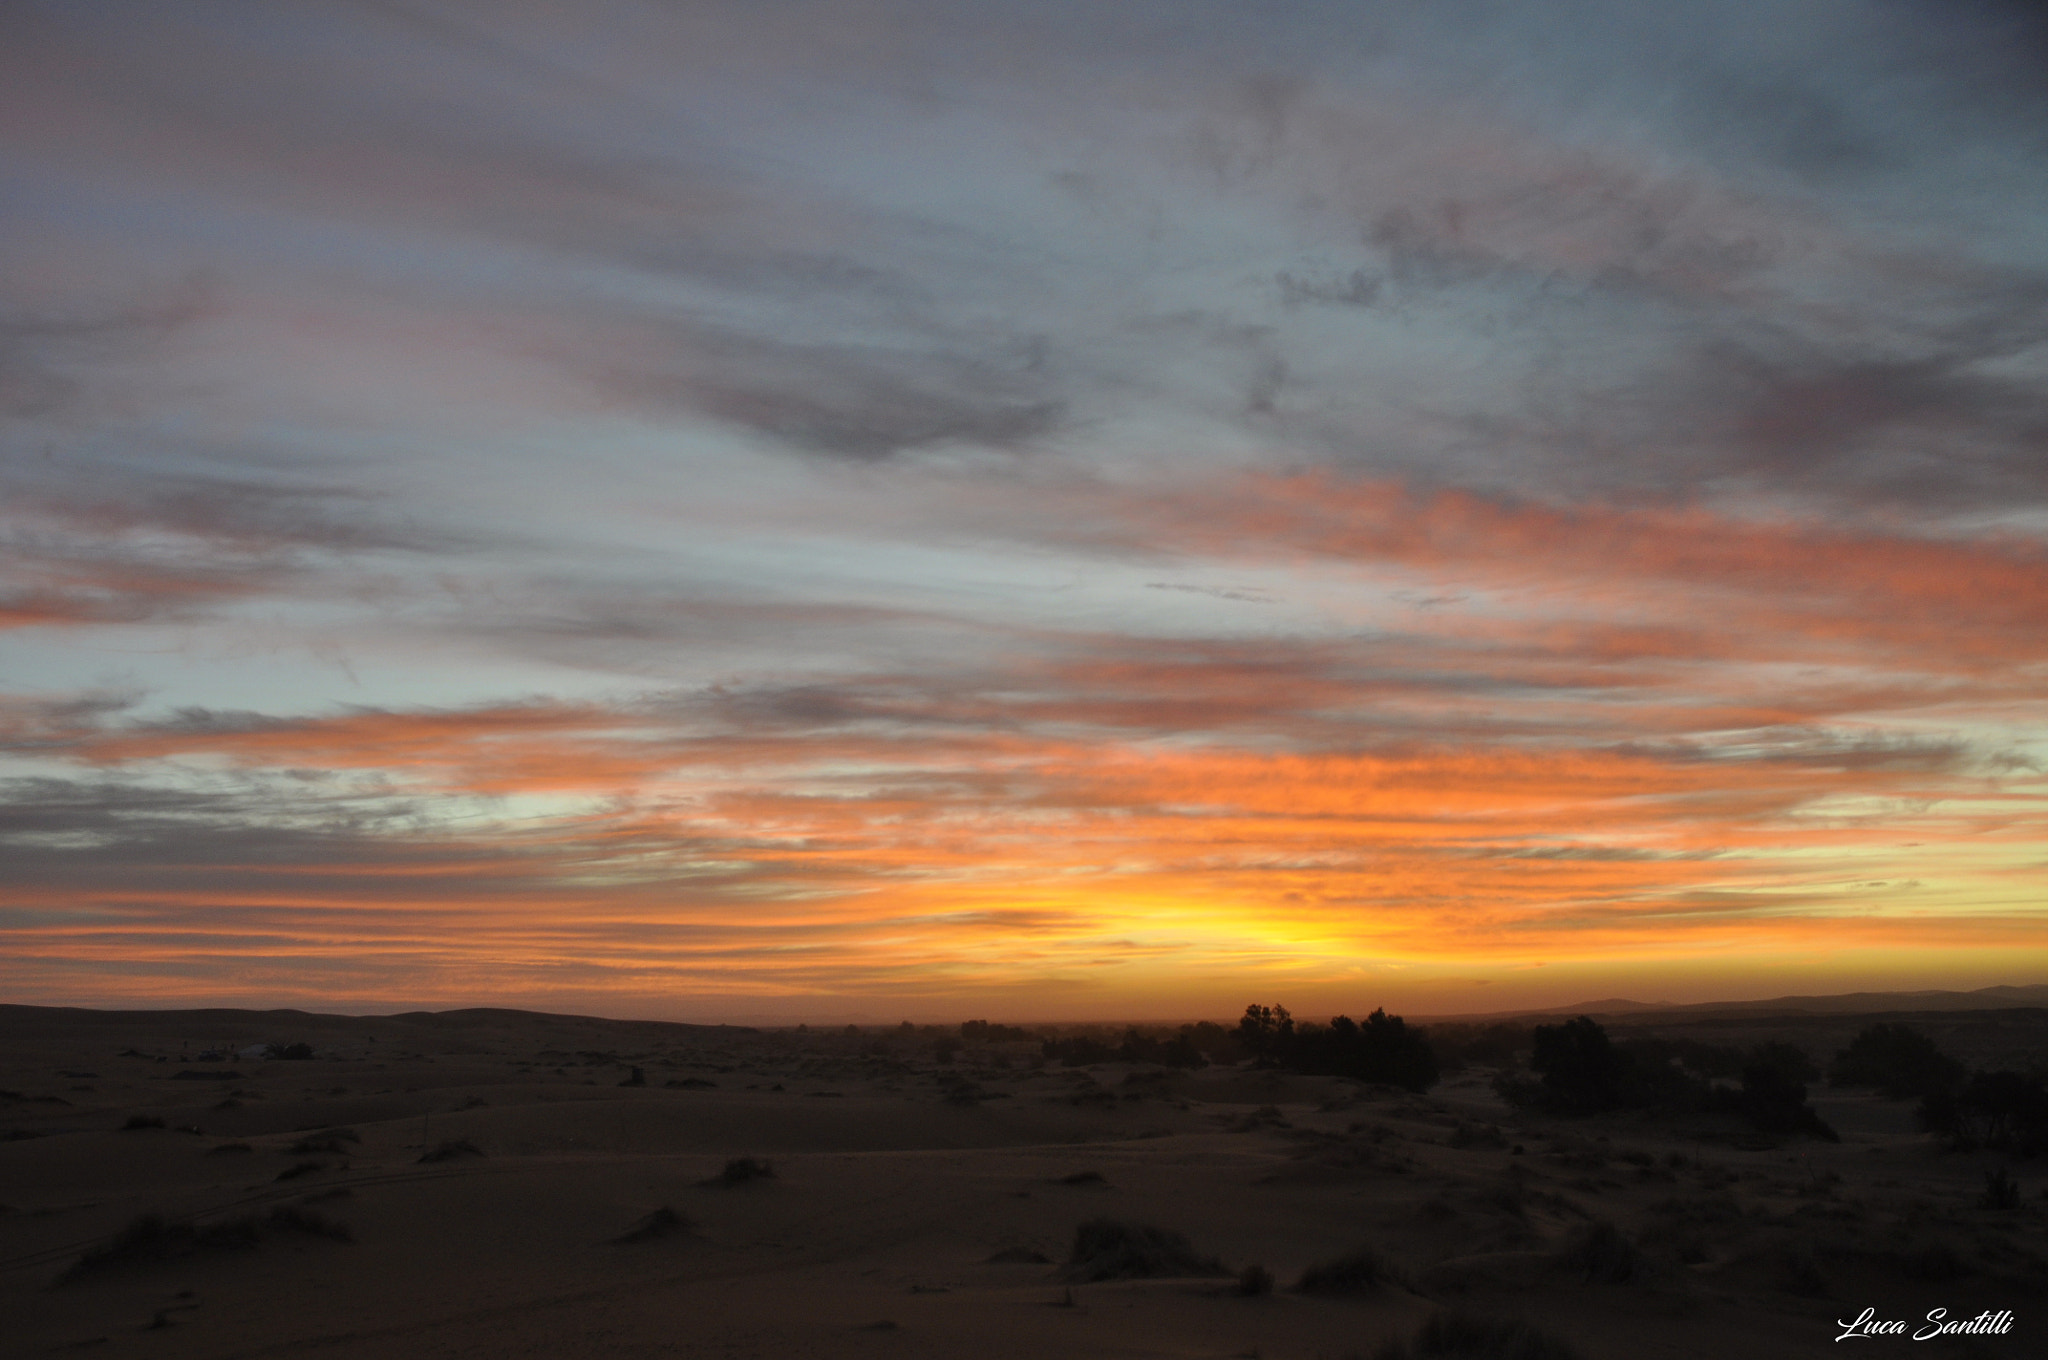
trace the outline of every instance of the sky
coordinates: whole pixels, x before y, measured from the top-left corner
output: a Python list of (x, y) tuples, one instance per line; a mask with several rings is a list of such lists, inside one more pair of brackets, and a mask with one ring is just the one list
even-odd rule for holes
[(1316, 1012), (1469, 1013), (1614, 996), (1675, 1001), (2048, 982), (2048, 11), (1986, 0), (1485, 3), (412, 0), (14, 4), (0, 11), (0, 998), (39, 1004), (397, 1009), (491, 1004), (700, 1021), (1229, 1017), (1254, 1000)]

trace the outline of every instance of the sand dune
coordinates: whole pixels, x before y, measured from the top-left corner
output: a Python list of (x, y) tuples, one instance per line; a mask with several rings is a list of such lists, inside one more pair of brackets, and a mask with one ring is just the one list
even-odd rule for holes
[[(2013, 1310), (2012, 1334), (1916, 1346), (1914, 1354), (2032, 1355), (2048, 1261), (2041, 1168), (2020, 1163), (2021, 1209), (1977, 1207), (1988, 1158), (1938, 1153), (1895, 1105), (1864, 1094), (1821, 1095), (1843, 1142), (1768, 1141), (1713, 1127), (1627, 1118), (1570, 1121), (1508, 1111), (1479, 1070), (1456, 1074), (1426, 1096), (1247, 1068), (1035, 1067), (1031, 1044), (972, 1046), (941, 1064), (928, 1033), (763, 1032), (479, 1011), (360, 1019), (287, 1012), (101, 1013), (8, 1007), (0, 1016), (0, 1273), (7, 1354), (229, 1356), (1370, 1356), (1384, 1346), (1510, 1345), (1483, 1320), (1506, 1318), (1585, 1357), (1806, 1356), (1833, 1342), (1838, 1318)], [(1078, 1227), (1093, 1221), (1182, 1235), (1188, 1255), (1104, 1273), (1071, 1263)], [(281, 1061), (246, 1050), (297, 1041), (315, 1056)], [(773, 1174), (724, 1177), (733, 1158), (753, 1158)]]

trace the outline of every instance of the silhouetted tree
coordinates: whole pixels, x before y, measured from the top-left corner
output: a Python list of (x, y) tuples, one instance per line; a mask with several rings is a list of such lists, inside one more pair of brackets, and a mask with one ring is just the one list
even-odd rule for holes
[(1626, 1100), (1630, 1063), (1625, 1055), (1616, 1050), (1603, 1027), (1589, 1017), (1582, 1015), (1560, 1025), (1536, 1026), (1532, 1035), (1532, 1067), (1540, 1074), (1544, 1105), (1564, 1113), (1592, 1113), (1620, 1107)]
[(2040, 1075), (2003, 1070), (1976, 1073), (1956, 1089), (1939, 1091), (1924, 1098), (1915, 1114), (1922, 1129), (1942, 1135), (1956, 1149), (1986, 1147), (2029, 1157), (2048, 1153), (2048, 1082)]
[(1294, 1021), (1285, 1006), (1270, 1007), (1253, 1004), (1248, 1006), (1238, 1025), (1238, 1039), (1260, 1064), (1272, 1064), (1280, 1061), (1292, 1044), (1294, 1036)]
[(1940, 1051), (1929, 1037), (1905, 1024), (1877, 1023), (1859, 1032), (1848, 1047), (1838, 1052), (1828, 1074), (1833, 1085), (1873, 1086), (1892, 1099), (1935, 1098), (1952, 1093), (1965, 1077), (1964, 1064)]

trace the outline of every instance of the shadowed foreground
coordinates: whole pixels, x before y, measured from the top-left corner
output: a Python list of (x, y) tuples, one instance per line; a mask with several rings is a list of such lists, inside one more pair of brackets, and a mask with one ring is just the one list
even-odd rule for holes
[[(0, 1302), (7, 1354), (195, 1356), (1243, 1356), (1810, 1357), (1867, 1306), (1890, 1319), (2014, 1310), (2012, 1333), (1916, 1345), (1914, 1354), (2020, 1356), (2038, 1346), (2048, 1235), (2041, 1164), (1945, 1151), (1913, 1129), (1907, 1106), (1869, 1094), (1816, 1093), (1840, 1143), (1630, 1114), (1574, 1119), (1509, 1109), (1493, 1092), (1493, 1071), (1467, 1067), (1427, 1094), (1252, 1068), (1046, 1063), (1035, 1040), (935, 1043), (929, 1031), (771, 1032), (484, 1012), (367, 1019), (231, 1012), (116, 1014), (0, 1007)], [(246, 1051), (264, 1043), (308, 1045), (297, 1059)], [(2014, 1188), (1987, 1202), (1990, 1173)]]

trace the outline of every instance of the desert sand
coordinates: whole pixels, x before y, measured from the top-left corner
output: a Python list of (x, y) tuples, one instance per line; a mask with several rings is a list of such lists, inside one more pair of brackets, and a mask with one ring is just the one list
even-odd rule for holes
[[(2048, 1355), (2048, 1170), (2014, 1162), (2021, 1206), (1993, 1211), (1978, 1202), (1996, 1155), (1946, 1153), (1913, 1128), (1908, 1105), (1820, 1088), (1813, 1102), (1843, 1140), (1765, 1139), (1733, 1128), (1632, 1116), (1569, 1120), (1509, 1110), (1484, 1068), (1466, 1067), (1424, 1095), (1247, 1067), (1058, 1066), (1021, 1040), (948, 1049), (941, 1029), (757, 1030), (480, 1011), (360, 1018), (252, 1011), (105, 1012), (0, 1006), (0, 1350), (7, 1355), (412, 1357), (1368, 1357), (1442, 1313), (1521, 1320), (1586, 1357), (1790, 1357), (1832, 1352), (1842, 1319), (2011, 1314), (2006, 1334), (1918, 1343), (1892, 1335), (1856, 1341), (1866, 1354)], [(1189, 1262), (1166, 1278), (1107, 1278), (1071, 1259), (1079, 1226), (1097, 1219), (1185, 1234)], [(1867, 1016), (1645, 1015), (1614, 1021), (1796, 1041), (1824, 1060)], [(1968, 1057), (2003, 1061), (2048, 1050), (2048, 1011), (2011, 1009), (1937, 1017)], [(1296, 1289), (1304, 1273), (1364, 1250), (1322, 1293)], [(260, 1046), (301, 1043), (312, 1058), (266, 1058)], [(1250, 1293), (1239, 1278), (1256, 1265), (1276, 1284)]]

